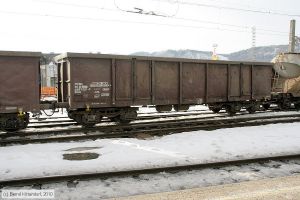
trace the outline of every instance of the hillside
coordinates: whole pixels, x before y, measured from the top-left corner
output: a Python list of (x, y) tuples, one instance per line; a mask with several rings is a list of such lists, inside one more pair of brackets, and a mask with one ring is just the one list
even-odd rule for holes
[[(245, 50), (240, 51), (225, 55), (229, 60), (252, 60), (253, 56), (253, 49), (255, 52), (257, 62), (258, 61), (266, 61), (266, 62), (270, 61), (278, 54), (282, 52), (287, 52), (288, 48), (288, 45), (273, 45), (271, 46), (265, 46), (252, 48)], [(295, 50), (298, 52), (300, 51), (299, 47)]]
[[(278, 53), (283, 52), (287, 52), (288, 46), (289, 45), (273, 45), (271, 46), (265, 46), (252, 48), (228, 54), (220, 54), (218, 55), (220, 60), (243, 60), (245, 61), (252, 60), (253, 56), (253, 50), (255, 51), (256, 57), (256, 61), (263, 61), (268, 62), (272, 60)], [(148, 56), (165, 57), (167, 57), (188, 58), (195, 59), (211, 59), (212, 53), (211, 51), (203, 51), (191, 50), (187, 49), (185, 50), (171, 50), (152, 52), (136, 52), (130, 55)], [(56, 55), (59, 55), (56, 53), (50, 53), (46, 54), (43, 54), (42, 62), (45, 63), (50, 63)], [(299, 45), (296, 49), (297, 52), (300, 52), (300, 50)]]
[[(187, 50), (186, 50), (165, 50), (167, 51), (150, 52), (152, 53), (146, 52), (137, 52), (132, 54), (132, 55), (147, 56), (166, 57), (171, 57), (184, 58), (203, 59), (211, 59), (212, 52), (208, 51)], [(226, 60), (229, 58), (222, 56), (220, 57), (224, 60)]]
[[(273, 45), (271, 46), (265, 46), (252, 48), (236, 52), (229, 54), (219, 54), (219, 59), (222, 60), (245, 60), (245, 61), (254, 59), (253, 58), (253, 50), (255, 51), (256, 59), (256, 61), (264, 61), (268, 62), (272, 60), (278, 53), (283, 52), (287, 52), (288, 46), (289, 45)], [(189, 58), (196, 59), (211, 59), (212, 53), (213, 52), (208, 51), (204, 51), (190, 50), (186, 49), (188, 50), (170, 50), (154, 52), (136, 52), (130, 55), (150, 56), (169, 57)], [(300, 48), (295, 49), (299, 52)]]

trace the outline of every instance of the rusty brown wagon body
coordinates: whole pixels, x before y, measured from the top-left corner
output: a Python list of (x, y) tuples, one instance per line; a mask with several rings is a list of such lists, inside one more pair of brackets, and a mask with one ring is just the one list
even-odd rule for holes
[(28, 116), (27, 112), (39, 112), (39, 102), (40, 104), (39, 93), (40, 89), (39, 84), (39, 64), (41, 53), (35, 52), (20, 52), (4, 51), (0, 51), (0, 128), (7, 130), (15, 130), (26, 127), (27, 125)]
[(140, 106), (155, 105), (158, 111), (169, 111), (173, 105), (175, 109), (180, 110), (187, 109), (189, 105), (204, 104), (208, 104), (210, 108), (216, 111), (222, 108), (228, 108), (233, 112), (240, 107), (245, 106), (252, 107), (262, 100), (270, 98), (271, 93), (272, 63), (219, 61), (187, 59), (113, 55), (93, 54), (66, 53), (55, 57), (58, 64), (59, 83), (58, 88), (58, 101), (62, 103), (67, 103), (71, 113), (71, 117), (78, 121), (94, 124), (94, 121), (100, 120), (104, 116), (124, 121), (132, 119), (136, 117), (135, 110), (132, 106)]

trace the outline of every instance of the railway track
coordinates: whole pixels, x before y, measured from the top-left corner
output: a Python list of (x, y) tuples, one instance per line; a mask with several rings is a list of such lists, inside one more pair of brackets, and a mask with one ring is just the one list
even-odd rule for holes
[[(192, 116), (203, 115), (207, 115), (216, 116), (225, 115), (222, 117), (226, 117), (227, 113), (223, 110), (216, 114), (211, 111), (207, 110), (190, 110), (192, 111), (179, 112), (171, 111), (173, 112), (163, 113), (139, 113), (138, 117), (134, 122), (145, 120), (166, 119), (166, 118), (177, 117)], [(47, 118), (31, 119), (28, 128), (33, 128), (37, 129), (44, 128), (65, 127), (76, 125), (80, 125), (79, 124), (75, 122), (75, 121), (67, 117), (50, 117), (52, 118)], [(271, 110), (263, 110), (263, 109), (257, 112), (276, 112), (280, 111), (276, 108)], [(111, 120), (105, 118), (101, 121), (104, 123), (111, 123)], [(238, 115), (244, 114), (248, 114), (247, 110), (242, 110)], [(296, 109), (290, 109), (290, 111), (294, 111)]]
[[(210, 110), (206, 109), (200, 109), (196, 110), (191, 110), (179, 112), (175, 111), (165, 112), (167, 113), (151, 112), (142, 112), (138, 111), (138, 115), (144, 117), (144, 116), (148, 117), (156, 115), (162, 116), (187, 115), (201, 113), (207, 114), (211, 114), (212, 113)], [(52, 120), (51, 121), (47, 121), (47, 120), (52, 119), (57, 122), (61, 121), (61, 119), (66, 120), (71, 119), (66, 116), (57, 116), (53, 117), (47, 117), (33, 118), (31, 119), (31, 123), (44, 123), (51, 122)], [(220, 112), (224, 112), (226, 111), (222, 111)], [(65, 113), (67, 112), (66, 110)]]
[[(173, 117), (195, 116), (198, 115), (206, 115), (217, 116), (221, 114), (225, 114), (225, 111), (221, 111), (220, 114), (216, 114), (209, 111), (202, 112), (198, 111), (192, 111), (194, 112), (189, 112), (179, 113), (175, 112), (171, 114), (159, 114), (155, 113), (151, 114), (139, 114), (138, 118), (134, 121), (148, 120), (163, 119)], [(75, 121), (69, 118), (65, 117), (61, 118), (56, 118), (61, 120), (49, 120), (41, 121), (31, 120), (29, 125), (28, 128), (43, 128), (62, 127), (74, 125), (79, 125)], [(111, 120), (105, 118), (101, 121), (104, 123), (111, 123)]]
[(21, 179), (1, 180), (0, 183), (0, 188), (8, 187), (21, 186), (34, 186), (46, 184), (56, 183), (63, 182), (74, 182), (91, 180), (104, 179), (116, 177), (127, 177), (134, 176), (134, 177), (145, 174), (157, 174), (162, 172), (173, 173), (181, 172), (182, 171), (199, 170), (207, 168), (217, 168), (233, 166), (239, 166), (253, 164), (258, 164), (263, 165), (268, 162), (275, 161), (279, 161), (300, 160), (300, 154), (292, 154), (290, 155), (284, 155), (264, 157), (256, 158), (244, 159), (225, 161), (214, 162), (195, 164), (163, 167), (151, 168), (139, 169), (135, 169), (119, 171), (115, 171), (92, 173), (76, 174), (66, 175), (46, 176), (42, 177), (26, 178)]
[[(227, 113), (223, 110), (218, 113), (213, 113), (212, 111), (206, 110), (190, 110), (192, 111), (178, 112), (174, 111), (166, 113), (139, 113), (137, 118), (134, 122), (145, 120), (166, 119), (166, 118), (179, 117), (190, 116), (205, 115), (216, 116), (225, 115), (222, 117), (227, 117)], [(73, 120), (67, 117), (50, 117), (52, 118), (47, 118), (31, 119), (28, 128), (32, 128), (37, 129), (45, 128), (66, 127), (76, 125), (80, 125)], [(273, 108), (269, 110), (260, 109), (262, 110), (256, 112), (259, 112), (257, 113), (266, 112), (276, 112), (281, 111), (277, 109), (279, 108)], [(245, 110), (242, 110), (236, 115), (247, 114), (249, 113)], [(111, 120), (105, 118), (101, 121), (104, 123), (111, 123)], [(291, 109), (287, 111), (295, 111), (295, 109)]]
[(12, 133), (0, 134), (0, 146), (4, 146), (8, 145), (17, 144), (43, 143), (73, 141), (91, 140), (107, 138), (136, 137), (142, 133), (151, 136), (158, 136), (186, 131), (205, 130), (212, 130), (222, 128), (252, 126), (281, 123), (285, 123), (300, 122), (300, 114), (281, 114), (283, 115), (261, 116), (254, 115), (250, 116), (246, 115), (247, 116), (222, 117), (200, 118), (198, 117), (186, 119), (187, 118), (170, 120), (136, 123), (125, 125), (114, 125), (98, 126), (94, 128), (84, 129), (80, 127), (70, 128), (62, 130), (52, 130), (40, 132), (32, 132)]

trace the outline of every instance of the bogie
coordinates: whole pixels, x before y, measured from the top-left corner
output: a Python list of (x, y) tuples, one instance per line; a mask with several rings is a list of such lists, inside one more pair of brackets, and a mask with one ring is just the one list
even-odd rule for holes
[(188, 110), (190, 106), (188, 105), (174, 105), (174, 110), (178, 112), (181, 111), (187, 111)]
[(210, 110), (214, 112), (215, 113), (219, 113), (222, 108), (223, 105), (221, 104), (209, 104), (208, 106)]
[(128, 123), (133, 120), (137, 118), (137, 115), (136, 108), (125, 108), (109, 109), (101, 108), (103, 109), (98, 109), (94, 108), (96, 109), (91, 109), (85, 110), (81, 109), (68, 111), (68, 116), (72, 119), (73, 119), (79, 124), (85, 127), (91, 128), (92, 127), (101, 122), (103, 117), (106, 117), (117, 123)]
[(29, 122), (29, 114), (27, 113), (23, 113), (14, 113), (4, 114), (0, 114), (0, 129), (7, 132), (14, 132), (26, 128)]
[(157, 112), (170, 112), (172, 109), (172, 105), (157, 105), (156, 108)]

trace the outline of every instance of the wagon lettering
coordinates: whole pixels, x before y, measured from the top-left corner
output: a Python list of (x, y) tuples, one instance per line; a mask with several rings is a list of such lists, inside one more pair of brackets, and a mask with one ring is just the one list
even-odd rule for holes
[(82, 84), (84, 83), (75, 83), (74, 86), (74, 93), (77, 94), (81, 94), (81, 93), (86, 91), (90, 89), (90, 88), (87, 87), (89, 86)]
[(94, 94), (94, 98), (96, 99), (100, 97), (100, 94)]
[(102, 98), (103, 97), (107, 97), (111, 95), (108, 93), (101, 93)]
[(110, 82), (92, 82), (90, 85), (90, 87), (94, 88), (101, 87), (108, 87), (112, 86), (108, 83)]

